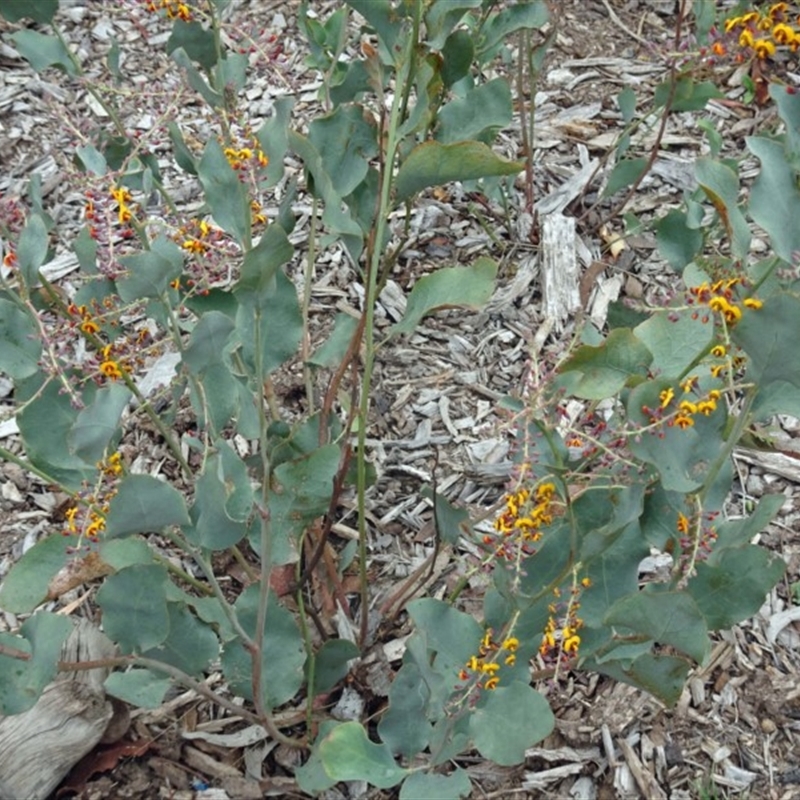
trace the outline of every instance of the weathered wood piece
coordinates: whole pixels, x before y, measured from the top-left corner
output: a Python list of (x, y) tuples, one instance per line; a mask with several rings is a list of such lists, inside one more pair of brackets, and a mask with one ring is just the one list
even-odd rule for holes
[(541, 274), (543, 301), (545, 317), (555, 319), (555, 330), (562, 331), (565, 320), (580, 307), (579, 279), (576, 248), (575, 220), (558, 213), (552, 213), (542, 218), (541, 233)]
[[(103, 682), (109, 672), (105, 668), (63, 674), (46, 688), (36, 704), (24, 713), (0, 718), (0, 800), (46, 800), (74, 765), (100, 741), (113, 714), (112, 704), (105, 697)], [(62, 661), (97, 660), (116, 655), (113, 643), (100, 631), (86, 620), (76, 620), (75, 628), (68, 638), (62, 650)]]

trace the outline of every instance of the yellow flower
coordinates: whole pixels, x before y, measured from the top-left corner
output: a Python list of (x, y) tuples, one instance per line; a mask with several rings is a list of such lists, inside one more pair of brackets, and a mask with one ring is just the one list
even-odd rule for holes
[(499, 677), (493, 676), (487, 680), (484, 684), (484, 688), (488, 690), (494, 690), (499, 683)]
[(741, 47), (750, 48), (754, 47), (754, 39), (753, 35), (751, 31), (745, 28), (740, 34), (738, 42)]
[(100, 368), (100, 372), (107, 378), (113, 380), (117, 380), (122, 377), (122, 372), (117, 362), (110, 360), (101, 363)]
[(182, 248), (190, 252), (199, 254), (204, 253), (206, 249), (206, 245), (200, 241), (196, 239), (188, 239), (181, 243)]
[(131, 220), (132, 215), (126, 204), (132, 200), (130, 192), (123, 186), (118, 188), (112, 188), (111, 195), (118, 205), (118, 222), (121, 225)]
[(81, 331), (87, 334), (97, 334), (100, 329), (97, 323), (90, 319), (85, 319), (80, 326)]
[(741, 318), (742, 314), (741, 310), (737, 306), (733, 305), (724, 297), (719, 296), (711, 299), (708, 304), (711, 310), (722, 314), (728, 324), (734, 324)]
[(710, 415), (716, 408), (716, 400), (711, 399), (701, 401), (697, 405), (697, 409), (698, 413), (701, 413), (706, 416)]
[(765, 59), (775, 54), (776, 50), (776, 46), (774, 42), (768, 39), (762, 38), (754, 41), (753, 48), (758, 59)]
[(120, 453), (116, 452), (111, 455), (105, 462), (98, 462), (97, 466), (107, 475), (117, 475), (121, 474), (123, 470)]
[(563, 650), (567, 653), (573, 653), (577, 652), (581, 641), (574, 628), (567, 627), (562, 630), (563, 642)]
[(737, 27), (739, 27), (742, 23), (742, 17), (734, 17), (726, 20), (724, 27), (725, 33), (729, 33)]
[(679, 414), (674, 420), (674, 424), (683, 430), (694, 425), (692, 418), (683, 414)]
[(674, 391), (672, 387), (670, 387), (660, 392), (659, 397), (661, 404), (661, 408), (666, 408), (670, 404), (674, 397)]
[(700, 379), (696, 376), (690, 376), (683, 381), (680, 385), (684, 393), (690, 393)]
[(515, 652), (519, 645), (519, 640), (515, 637), (508, 637), (503, 643), (502, 648), (511, 652)]
[(737, 306), (733, 305), (724, 311), (725, 320), (728, 324), (733, 325), (741, 319), (742, 314), (741, 309)]
[(780, 17), (788, 11), (788, 3), (784, 2), (778, 2), (771, 6), (768, 12), (770, 18), (773, 19)]
[(693, 403), (689, 401), (683, 400), (680, 404), (679, 408), (682, 413), (687, 415), (692, 414), (697, 412), (697, 406)]
[(550, 482), (541, 485), (537, 488), (536, 497), (537, 501), (549, 500), (555, 491), (556, 488), (554, 483)]
[(685, 514), (679, 512), (677, 526), (676, 526), (679, 533), (686, 534), (689, 530), (689, 521)]
[(779, 45), (789, 45), (794, 39), (796, 34), (793, 28), (789, 25), (785, 23), (777, 23), (772, 29), (772, 37)]
[(762, 308), (763, 302), (756, 298), (746, 298), (743, 302), (746, 307), (755, 310)]

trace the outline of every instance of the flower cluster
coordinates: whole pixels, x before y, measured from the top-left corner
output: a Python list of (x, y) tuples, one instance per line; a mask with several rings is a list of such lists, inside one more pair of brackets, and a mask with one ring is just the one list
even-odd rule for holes
[(213, 286), (229, 284), (231, 279), (231, 266), (241, 255), (238, 246), (224, 231), (211, 225), (204, 220), (191, 219), (187, 222), (179, 226), (172, 238), (189, 256), (184, 263), (185, 274), (171, 282), (171, 288), (184, 292), (207, 295)]
[(17, 241), (26, 222), (26, 209), (21, 201), (17, 198), (9, 196), (0, 196), (0, 253), (2, 266), (7, 269), (13, 269), (16, 264), (16, 255), (13, 242)]
[[(650, 423), (655, 424), (670, 415), (666, 422), (669, 427), (675, 426), (683, 430), (694, 425), (694, 417), (699, 414), (708, 417), (717, 407), (717, 403), (721, 397), (721, 392), (716, 389), (710, 389), (703, 397), (691, 399), (687, 397), (675, 403), (675, 388), (669, 387), (660, 392), (659, 396), (660, 406), (655, 410), (643, 405), (643, 413), (648, 414)], [(684, 395), (691, 395), (696, 392), (698, 381), (697, 376), (691, 376), (679, 384)]]
[(144, 364), (141, 348), (150, 338), (150, 331), (145, 327), (141, 328), (135, 337), (120, 337), (109, 343), (104, 343), (103, 337), (119, 325), (117, 318), (118, 312), (111, 297), (106, 297), (101, 305), (94, 299), (90, 305), (70, 303), (66, 309), (69, 316), (69, 325), (78, 328), (97, 349), (96, 356), (90, 360), (97, 370), (97, 382), (101, 384), (105, 380), (117, 381), (123, 378), (123, 374), (132, 372), (135, 367)]
[(493, 632), (490, 627), (484, 635), (477, 654), (472, 656), (463, 669), (459, 673), (459, 678), (466, 681), (472, 678), (477, 678), (476, 687), (491, 690), (496, 688), (500, 681), (500, 675), (501, 663), (507, 666), (513, 666), (516, 661), (516, 654), (519, 644), (519, 640), (512, 636), (507, 636), (500, 644), (493, 640)]
[(181, 248), (192, 254), (203, 254), (208, 250), (209, 244), (218, 241), (222, 234), (222, 232), (214, 228), (204, 220), (190, 220), (187, 224), (180, 227), (175, 238), (176, 242), (180, 244)]
[(681, 570), (682, 574), (687, 576), (693, 573), (695, 564), (699, 561), (705, 561), (709, 556), (718, 537), (715, 521), (719, 514), (718, 510), (703, 514), (697, 513), (689, 516), (679, 511), (676, 527), (679, 537)]
[[(771, 5), (765, 14), (758, 10), (752, 10), (742, 15), (727, 19), (724, 25), (724, 31), (727, 39), (733, 41), (740, 49), (740, 61), (749, 53), (762, 60), (774, 56), (780, 47), (795, 53), (800, 45), (800, 19), (787, 2), (778, 2)], [(721, 39), (714, 44), (712, 49), (716, 55), (726, 55), (728, 48), (725, 40)]]
[(64, 512), (65, 526), (62, 535), (84, 537), (93, 543), (97, 542), (106, 525), (106, 517), (111, 499), (116, 494), (115, 479), (124, 472), (121, 455), (117, 452), (97, 464), (99, 471), (99, 481), (94, 491), (83, 491), (80, 496), (81, 503), (72, 506)]
[(543, 633), (543, 637), (539, 649), (540, 656), (546, 661), (556, 661), (567, 660), (577, 655), (581, 640), (579, 632), (584, 623), (578, 614), (580, 607), (579, 597), (583, 589), (591, 586), (591, 580), (586, 576), (581, 581), (574, 580), (570, 591), (570, 595), (566, 605), (561, 599), (561, 590), (555, 588), (554, 593), (556, 600), (548, 606), (549, 616)]
[[(522, 488), (506, 496), (504, 510), (495, 521), (494, 526), (496, 533), (503, 537), (498, 549), (498, 555), (507, 558), (513, 558), (518, 546), (525, 555), (532, 555), (536, 550), (531, 546), (541, 539), (543, 527), (552, 523), (552, 499), (555, 492), (555, 483), (549, 482), (540, 484), (533, 492), (526, 488)], [(485, 544), (496, 544), (496, 539), (488, 534), (484, 539)]]
[(157, 13), (163, 9), (168, 19), (179, 19), (187, 22), (192, 20), (192, 13), (188, 5), (178, 0), (146, 0), (144, 6), (147, 11), (153, 13)]
[(224, 148), (224, 153), (229, 163), (234, 170), (239, 171), (245, 170), (249, 166), (256, 166), (260, 168), (264, 168), (269, 164), (269, 159), (260, 147), (257, 140), (253, 142), (251, 147), (243, 147), (238, 149), (230, 147)]
[[(688, 305), (703, 305), (725, 322), (729, 326), (735, 325), (742, 317), (743, 308), (758, 310), (764, 304), (756, 298), (748, 297), (740, 301), (734, 294), (734, 289), (737, 285), (745, 286), (745, 281), (741, 278), (731, 278), (729, 279), (719, 280), (711, 284), (705, 282), (688, 290), (687, 301)], [(709, 319), (708, 314), (700, 317), (701, 311), (696, 311), (693, 316), (705, 322)]]
[[(117, 205), (117, 219), (120, 226), (124, 225), (131, 221), (133, 215), (129, 205), (133, 200), (132, 196), (129, 190), (123, 186), (112, 188), (110, 193)], [(86, 213), (87, 218), (91, 218), (88, 203)]]

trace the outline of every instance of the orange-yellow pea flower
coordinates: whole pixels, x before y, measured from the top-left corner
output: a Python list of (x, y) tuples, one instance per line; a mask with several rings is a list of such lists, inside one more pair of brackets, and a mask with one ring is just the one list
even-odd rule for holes
[(98, 333), (100, 329), (98, 324), (92, 320), (86, 319), (81, 323), (80, 328), (82, 332), (93, 335)]
[(724, 27), (725, 33), (729, 33), (733, 30), (738, 27), (742, 24), (742, 17), (734, 17), (726, 20)]
[(795, 31), (791, 26), (785, 23), (777, 23), (772, 29), (772, 37), (774, 41), (781, 45), (787, 45), (791, 43), (795, 37)]
[(768, 39), (760, 38), (753, 43), (753, 48), (758, 59), (764, 59), (768, 58), (775, 54), (776, 50), (776, 46), (774, 42)]
[(100, 372), (106, 377), (112, 380), (119, 380), (122, 376), (122, 372), (117, 362), (110, 360), (101, 363), (100, 368)]

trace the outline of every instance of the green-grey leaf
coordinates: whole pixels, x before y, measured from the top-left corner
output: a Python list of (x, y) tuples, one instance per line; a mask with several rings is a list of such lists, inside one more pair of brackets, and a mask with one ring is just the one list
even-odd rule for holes
[(219, 641), (210, 626), (202, 622), (192, 614), (184, 603), (168, 602), (169, 633), (166, 639), (155, 648), (141, 653), (145, 657), (160, 661), (177, 668), (194, 677), (201, 677), (213, 659), (219, 656)]
[(401, 165), (395, 182), (397, 203), (402, 203), (424, 188), (441, 185), (454, 181), (467, 181), (485, 177), (517, 174), (525, 168), (524, 162), (510, 161), (497, 155), (485, 143), (472, 141), (445, 144), (435, 141), (428, 141), (416, 146)]
[(103, 624), (105, 633), (127, 653), (146, 651), (161, 644), (169, 634), (169, 620), (166, 595), (168, 580), (167, 568), (160, 564), (143, 565), (137, 564), (126, 568), (108, 577), (98, 591), (97, 602), (103, 612)]
[(162, 703), (165, 696), (171, 685), (171, 680), (157, 675), (148, 669), (140, 668), (133, 668), (125, 672), (116, 671), (111, 673), (104, 684), (107, 693), (135, 706), (143, 708), (158, 708)]
[(344, 723), (338, 726), (319, 743), (318, 751), (326, 773), (336, 781), (364, 780), (379, 788), (389, 788), (398, 784), (409, 772), (397, 766), (387, 746), (371, 742), (361, 724), (355, 721)]
[(402, 784), (399, 796), (400, 800), (455, 800), (468, 797), (471, 791), (471, 783), (468, 773), (458, 767), (448, 775), (433, 773), (413, 772)]
[(35, 71), (41, 72), (51, 66), (58, 67), (74, 78), (77, 74), (76, 67), (72, 60), (69, 52), (59, 39), (54, 36), (46, 35), (33, 30), (26, 29), (11, 34), (11, 38), (22, 56), (29, 62)]
[(654, 357), (650, 369), (664, 379), (678, 379), (706, 349), (710, 345), (714, 335), (713, 325), (705, 324), (699, 319), (693, 319), (691, 314), (687, 313), (679, 315), (676, 320), (666, 313), (654, 314), (646, 321), (634, 329), (635, 336), (645, 344)]
[(463, 307), (478, 309), (488, 301), (494, 289), (498, 263), (489, 258), (481, 255), (470, 267), (457, 267), (441, 268), (434, 272), (419, 279), (414, 286), (408, 300), (405, 314), (402, 320), (389, 329), (390, 336), (412, 332), (423, 317), (434, 311), (448, 308)]
[(129, 475), (120, 482), (117, 493), (112, 500), (106, 522), (105, 536), (110, 537), (120, 537), (137, 533), (156, 532), (173, 525), (187, 525), (190, 521), (183, 496), (173, 487), (149, 475)]
[(367, 172), (369, 162), (378, 152), (378, 136), (376, 124), (365, 117), (365, 111), (360, 105), (351, 104), (346, 106), (340, 106), (327, 115), (318, 117), (309, 124), (308, 138), (319, 153), (322, 164), (332, 183), (335, 191), (341, 198), (349, 195), (363, 179)]
[(217, 224), (234, 237), (243, 249), (249, 249), (251, 232), (251, 211), (246, 188), (228, 161), (221, 147), (214, 139), (210, 139), (206, 145), (203, 155), (197, 166), (199, 178), (203, 187), (206, 201)]
[(793, 212), (800, 206), (800, 191), (797, 184), (797, 172), (788, 162), (783, 145), (779, 142), (762, 137), (746, 137), (747, 147), (761, 161), (761, 170), (750, 190), (748, 208), (751, 218), (768, 233), (773, 250), (787, 263), (793, 263), (800, 246), (800, 231), (796, 223), (796, 216)]
[(80, 412), (71, 430), (69, 440), (73, 450), (81, 458), (90, 463), (99, 461), (103, 458), (112, 439), (118, 431), (121, 414), (132, 395), (129, 389), (124, 384), (111, 384), (101, 388), (96, 392), (93, 402)]
[(16, 250), (17, 266), (29, 288), (35, 286), (39, 281), (38, 271), (45, 261), (48, 248), (48, 236), (45, 223), (39, 215), (31, 215), (28, 220), (23, 230)]
[(0, 5), (0, 15), (13, 24), (23, 18), (27, 17), (40, 24), (48, 24), (58, 10), (59, 0), (4, 0)]
[(10, 301), (0, 298), (0, 348), (0, 370), (14, 380), (20, 380), (35, 374), (39, 368), (38, 362), (41, 355), (41, 341), (38, 328), (30, 313)]
[(727, 165), (708, 157), (700, 157), (695, 163), (696, 177), (701, 188), (714, 206), (731, 239), (732, 252), (736, 258), (747, 258), (751, 237), (749, 226), (738, 205), (739, 183), (736, 173)]
[(499, 130), (508, 125), (512, 118), (512, 100), (510, 88), (507, 79), (497, 78), (467, 93), (465, 97), (453, 99), (442, 107), (438, 116), (440, 125), (436, 138), (445, 145), (472, 139), (490, 144)]
[(153, 241), (149, 250), (134, 255), (122, 257), (120, 261), (128, 271), (128, 276), (117, 281), (118, 293), (124, 302), (133, 302), (146, 298), (159, 298), (165, 293), (170, 283), (180, 276), (183, 268), (183, 255), (181, 249), (173, 242), (163, 236), (157, 236)]
[(635, 631), (663, 644), (670, 645), (692, 657), (696, 662), (701, 663), (704, 659), (709, 647), (708, 632), (705, 622), (693, 598), (686, 592), (657, 592), (651, 593), (640, 592), (620, 599), (608, 610), (604, 623)]
[(69, 541), (57, 533), (39, 541), (22, 555), (20, 559), (16, 562), (0, 584), (0, 608), (15, 614), (29, 613), (46, 599), (50, 581), (74, 556), (68, 554)]
[(577, 371), (581, 378), (570, 388), (579, 398), (596, 400), (603, 399), (615, 394), (625, 386), (629, 379), (644, 375), (652, 360), (652, 355), (647, 347), (628, 330), (622, 328), (611, 331), (605, 341), (597, 347), (586, 345), (579, 347), (572, 356), (561, 367), (562, 372)]
[(521, 763), (524, 759), (526, 750), (550, 734), (554, 726), (554, 717), (547, 700), (530, 686), (518, 681), (506, 686), (500, 685), (494, 690), (486, 693), (470, 718), (470, 730), (476, 747), (484, 757), (502, 766), (509, 766)]

